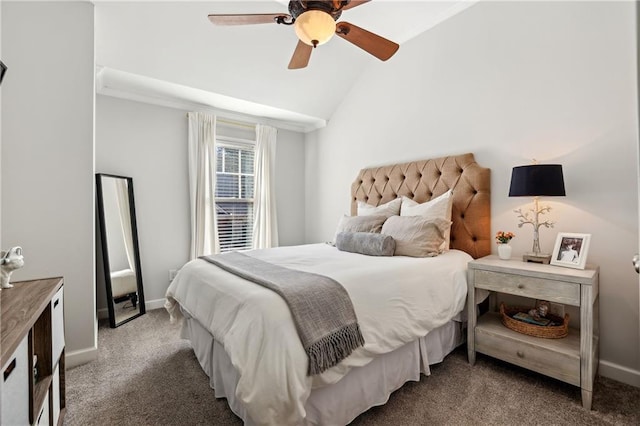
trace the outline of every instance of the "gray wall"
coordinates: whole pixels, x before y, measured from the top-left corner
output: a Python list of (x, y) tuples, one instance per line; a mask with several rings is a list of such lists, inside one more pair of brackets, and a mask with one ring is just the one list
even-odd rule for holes
[(531, 207), (531, 200), (507, 197), (512, 166), (529, 164), (534, 158), (543, 163), (559, 162), (564, 168), (567, 197), (542, 199), (554, 209), (545, 217), (557, 222), (554, 229), (541, 229), (542, 251), (551, 252), (557, 232), (592, 233), (589, 261), (600, 265), (601, 374), (640, 386), (638, 278), (629, 261), (638, 248), (638, 124), (635, 10), (633, 2), (487, 2), (483, 1), (405, 44), (389, 62), (373, 64), (354, 85), (326, 127), (307, 137), (306, 241), (321, 241), (331, 238), (340, 215), (349, 212), (349, 189), (360, 168), (364, 167), (473, 151), (479, 163), (492, 169), (492, 231), (509, 230), (516, 234), (513, 244), (516, 256), (532, 249), (532, 226), (519, 227), (514, 209)]
[(93, 219), (94, 215), (93, 160), (94, 68), (94, 6), (87, 2), (47, 3), (32, 3), (2, 2), (2, 58), (9, 66), (10, 70), (3, 85), (2, 110), (2, 247), (22, 246), (26, 265), (12, 275), (15, 280), (60, 276), (64, 276), (66, 352), (69, 366), (95, 358), (97, 337), (95, 315)]
[[(133, 177), (139, 241), (145, 298), (150, 308), (162, 306), (165, 292), (169, 284), (168, 270), (180, 268), (188, 259), (190, 241), (187, 144), (188, 134), (186, 111), (99, 95), (96, 104), (96, 141), (95, 156), (96, 172), (109, 173)], [(299, 133), (278, 129), (276, 161), (276, 190), (280, 245), (294, 245), (304, 242), (304, 136)], [(256, 134), (252, 131), (242, 131), (222, 126), (220, 132), (236, 137), (250, 137)], [(104, 302), (99, 298), (99, 308), (104, 307)], [(99, 288), (99, 294), (104, 293), (103, 289)]]

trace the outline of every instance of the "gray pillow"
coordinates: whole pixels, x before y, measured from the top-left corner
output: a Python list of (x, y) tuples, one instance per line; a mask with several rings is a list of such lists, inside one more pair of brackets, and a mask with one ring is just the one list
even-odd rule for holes
[(384, 222), (387, 218), (387, 216), (348, 216), (344, 215), (340, 220), (337, 227), (334, 239), (335, 243), (338, 233), (343, 232), (367, 232), (380, 233)]
[(376, 233), (360, 232), (341, 232), (337, 234), (336, 242), (336, 246), (339, 250), (373, 256), (393, 256), (395, 251), (395, 240), (390, 236)]

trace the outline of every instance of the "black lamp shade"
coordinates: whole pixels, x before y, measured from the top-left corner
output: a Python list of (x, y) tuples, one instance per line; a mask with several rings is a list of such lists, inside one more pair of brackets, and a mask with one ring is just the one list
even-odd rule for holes
[(509, 197), (518, 196), (565, 196), (565, 188), (564, 184), (562, 166), (558, 164), (537, 165), (518, 166), (513, 168), (509, 193)]

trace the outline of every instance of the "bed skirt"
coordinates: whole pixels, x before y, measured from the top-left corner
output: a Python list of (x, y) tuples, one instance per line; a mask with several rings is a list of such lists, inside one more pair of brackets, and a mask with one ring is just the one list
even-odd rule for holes
[[(353, 368), (345, 377), (335, 384), (313, 389), (305, 406), (306, 412), (305, 425), (345, 425), (351, 422), (360, 414), (372, 407), (385, 404), (392, 393), (408, 381), (420, 381), (420, 373), (430, 375), (429, 365), (438, 363), (459, 345), (464, 342), (463, 323), (453, 320), (431, 332), (426, 336), (379, 357), (362, 367)], [(248, 416), (241, 402), (236, 399), (235, 390), (238, 379), (236, 371), (222, 345), (197, 321), (184, 312), (184, 318), (181, 337), (190, 340), (195, 354), (202, 368), (209, 378), (216, 398), (226, 398), (230, 409), (248, 425), (254, 425), (255, 421)], [(362, 390), (367, 389), (366, 395)]]

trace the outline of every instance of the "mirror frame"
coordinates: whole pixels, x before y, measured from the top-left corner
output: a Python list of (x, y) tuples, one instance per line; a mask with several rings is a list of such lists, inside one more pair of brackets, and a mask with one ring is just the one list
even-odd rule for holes
[[(103, 267), (103, 271), (105, 283), (110, 327), (115, 328), (132, 320), (146, 313), (146, 309), (143, 289), (142, 272), (140, 262), (139, 248), (133, 186), (133, 181), (132, 177), (103, 173), (96, 173), (96, 203), (98, 216), (102, 255)], [(109, 177), (127, 180), (127, 186), (129, 202), (129, 210), (131, 218), (132, 239), (135, 259), (136, 276), (139, 312), (119, 322), (116, 322), (113, 297), (110, 266), (104, 209), (103, 191), (102, 184), (102, 177)]]

